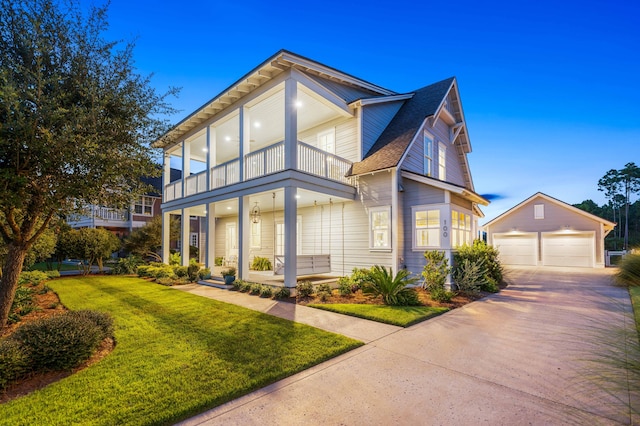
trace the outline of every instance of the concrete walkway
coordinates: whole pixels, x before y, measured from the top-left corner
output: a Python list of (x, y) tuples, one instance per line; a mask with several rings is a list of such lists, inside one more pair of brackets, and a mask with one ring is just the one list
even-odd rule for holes
[[(521, 268), (508, 271), (509, 288), (502, 292), (407, 329), (384, 329), (376, 326), (365, 332), (366, 326), (351, 326), (352, 317), (344, 323), (334, 318), (317, 320), (337, 332), (367, 341), (367, 345), (185, 421), (183, 425), (294, 425), (311, 424), (334, 425), (420, 425), (621, 424), (636, 424), (640, 417), (630, 414), (630, 405), (636, 414), (640, 408), (639, 394), (629, 391), (626, 372), (615, 364), (616, 359), (625, 360), (625, 350), (637, 358), (638, 342), (627, 291), (610, 285), (611, 270), (548, 268)], [(279, 304), (254, 298), (263, 312), (280, 312)], [(289, 319), (302, 320), (308, 308), (288, 307)], [(234, 293), (230, 292), (228, 302), (244, 304)]]

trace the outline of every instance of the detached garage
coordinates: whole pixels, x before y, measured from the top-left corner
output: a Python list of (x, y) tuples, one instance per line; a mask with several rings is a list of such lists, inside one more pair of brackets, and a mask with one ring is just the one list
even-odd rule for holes
[(568, 204), (542, 193), (538, 193), (531, 197), (484, 225), (488, 243), (497, 248), (500, 254), (500, 260), (505, 265), (556, 266), (579, 267), (604, 267), (604, 238), (614, 228), (616, 224), (576, 208)]

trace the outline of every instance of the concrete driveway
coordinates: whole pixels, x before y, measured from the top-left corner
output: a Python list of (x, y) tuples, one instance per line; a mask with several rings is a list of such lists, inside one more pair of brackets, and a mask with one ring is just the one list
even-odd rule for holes
[[(640, 407), (638, 393), (630, 392), (626, 372), (614, 362), (618, 359), (625, 361), (625, 351), (637, 357), (638, 341), (635, 333), (627, 290), (611, 287), (611, 270), (548, 268), (519, 268), (507, 270), (507, 280), (512, 284), (502, 292), (418, 325), (389, 334), (348, 353), (186, 421), (186, 425), (294, 425), (311, 424), (334, 425), (414, 425), (628, 424), (637, 423), (639, 416), (630, 413), (630, 405), (637, 414)], [(638, 389), (637, 381), (631, 387)]]

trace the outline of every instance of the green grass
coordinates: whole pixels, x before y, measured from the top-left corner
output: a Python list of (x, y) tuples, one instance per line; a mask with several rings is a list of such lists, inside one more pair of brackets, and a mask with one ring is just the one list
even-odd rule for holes
[(633, 287), (629, 287), (629, 292), (631, 299), (632, 304), (634, 313), (636, 328), (640, 336), (640, 287), (636, 286), (631, 286)]
[(171, 424), (243, 395), (359, 346), (361, 342), (301, 324), (168, 288), (133, 277), (100, 276), (62, 279), (49, 282), (49, 286), (58, 293), (63, 304), (72, 310), (93, 309), (110, 313), (115, 319), (117, 345), (114, 351), (100, 362), (78, 373), (22, 398), (0, 405), (0, 425), (64, 424), (103, 425), (144, 425)]
[(394, 306), (382, 305), (360, 304), (309, 304), (308, 306), (316, 308), (384, 323), (403, 327), (407, 327), (441, 314), (448, 311), (448, 308), (417, 306)]
[[(46, 262), (40, 262), (36, 263), (29, 268), (29, 270), (33, 271), (37, 270), (46, 272), (48, 270), (48, 266)], [(60, 265), (60, 271), (78, 271), (79, 269), (77, 265), (65, 264), (64, 263)], [(58, 269), (58, 262), (54, 262), (51, 264), (54, 271)]]

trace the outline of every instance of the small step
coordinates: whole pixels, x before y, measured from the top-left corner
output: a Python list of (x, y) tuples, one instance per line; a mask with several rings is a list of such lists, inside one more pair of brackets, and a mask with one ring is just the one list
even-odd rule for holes
[(213, 278), (205, 280), (201, 280), (197, 282), (198, 284), (222, 289), (229, 289), (233, 288), (233, 285), (229, 284), (225, 284), (225, 282), (221, 280), (217, 280), (214, 278)]

